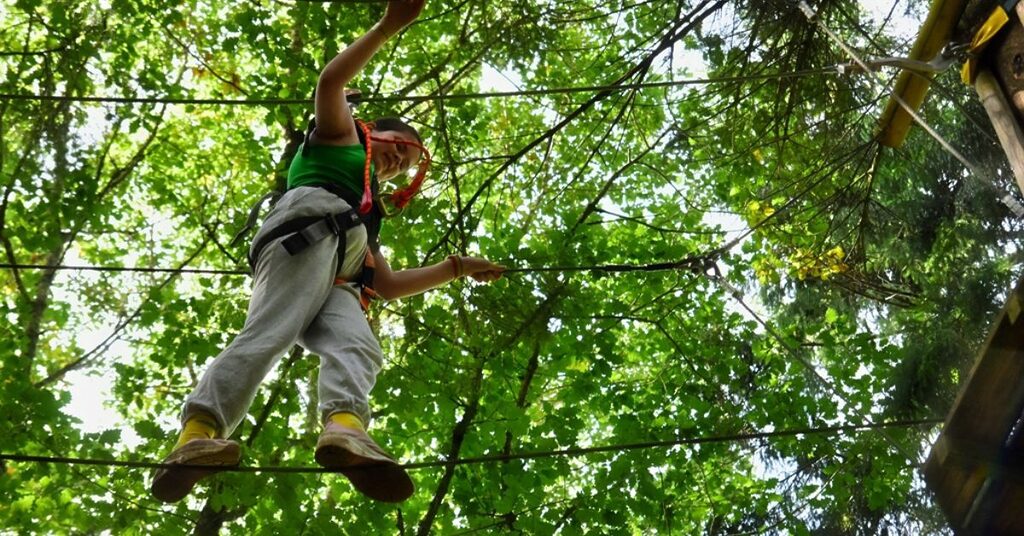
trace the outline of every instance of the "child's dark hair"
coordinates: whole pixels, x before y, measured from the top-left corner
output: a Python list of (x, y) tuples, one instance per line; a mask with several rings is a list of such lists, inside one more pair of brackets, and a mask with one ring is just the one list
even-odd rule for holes
[[(389, 130), (403, 132), (413, 136), (418, 143), (422, 144), (423, 140), (416, 129), (401, 119), (394, 117), (384, 117), (373, 120), (374, 130), (385, 131)], [(308, 154), (309, 139), (316, 125), (315, 116), (311, 116), (303, 137), (304, 146), (303, 151), (303, 156)], [(356, 132), (361, 144), (365, 146), (367, 141), (365, 140), (361, 129), (357, 128)], [(312, 98), (315, 99), (316, 95), (315, 87), (312, 93)]]
[(389, 130), (401, 132), (411, 135), (415, 138), (418, 143), (422, 144), (423, 142), (421, 137), (416, 129), (404, 121), (396, 117), (385, 117), (373, 120), (374, 129), (380, 131), (385, 131)]

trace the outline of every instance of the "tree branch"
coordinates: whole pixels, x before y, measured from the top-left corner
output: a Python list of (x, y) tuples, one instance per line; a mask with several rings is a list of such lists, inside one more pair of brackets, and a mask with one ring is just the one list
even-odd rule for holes
[[(705, 0), (691, 12), (689, 17), (678, 22), (665, 35), (658, 46), (643, 60), (610, 84), (610, 88), (598, 92), (566, 116), (554, 126), (522, 148), (506, 161), (483, 182), (458, 213), (456, 219), (465, 217), (482, 194), (510, 167), (544, 141), (558, 133), (567, 125), (591, 108), (597, 103), (615, 92), (617, 88), (638, 74), (647, 70), (654, 59), (695, 28), (709, 16), (726, 4), (728, 0), (718, 0), (705, 11), (699, 14), (712, 0)], [(445, 232), (435, 245), (428, 249), (421, 264), (426, 264), (434, 255), (455, 229), (453, 224)]]

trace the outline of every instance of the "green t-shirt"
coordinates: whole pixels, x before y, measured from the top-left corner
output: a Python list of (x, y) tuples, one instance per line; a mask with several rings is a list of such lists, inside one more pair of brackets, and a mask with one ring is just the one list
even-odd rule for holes
[[(286, 187), (290, 189), (301, 186), (329, 183), (338, 184), (361, 196), (363, 192), (363, 180), (366, 152), (362, 145), (335, 146), (327, 145), (309, 145), (308, 155), (303, 156), (303, 143), (299, 148), (290, 165)], [(371, 174), (373, 182), (377, 183), (371, 164)]]

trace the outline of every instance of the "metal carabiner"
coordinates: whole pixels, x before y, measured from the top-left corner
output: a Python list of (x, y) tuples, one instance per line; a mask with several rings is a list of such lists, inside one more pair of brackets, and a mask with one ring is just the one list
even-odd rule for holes
[(389, 218), (399, 214), (404, 210), (395, 206), (385, 201), (385, 196), (378, 196), (374, 199), (383, 218)]

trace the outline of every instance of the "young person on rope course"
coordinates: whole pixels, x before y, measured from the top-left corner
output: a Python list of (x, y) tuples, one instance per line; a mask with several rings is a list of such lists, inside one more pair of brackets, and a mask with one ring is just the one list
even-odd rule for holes
[(352, 117), (344, 89), (389, 38), (415, 20), (422, 10), (425, 0), (391, 0), (379, 22), (324, 66), (315, 91), (315, 118), (288, 172), (288, 191), (282, 196), (255, 237), (249, 256), (254, 269), (253, 291), (243, 329), (211, 364), (183, 405), (181, 437), (164, 462), (173, 466), (155, 471), (151, 491), (160, 501), (175, 502), (186, 496), (200, 479), (240, 463), (240, 446), (228, 438), (246, 414), (261, 380), (295, 342), (321, 358), (318, 382), (319, 411), (325, 427), (316, 444), (315, 459), (319, 465), (343, 473), (359, 491), (378, 501), (401, 502), (413, 494), (413, 483), (402, 467), (364, 432), (370, 417), (368, 396), (382, 363), (382, 351), (362, 311), (375, 294), (388, 300), (418, 294), (466, 275), (484, 283), (498, 279), (505, 268), (480, 258), (454, 256), (430, 266), (393, 272), (381, 253), (378, 238), (382, 210), (375, 196), (379, 183), (401, 175), (418, 162), (420, 171), (409, 186), (394, 193), (391, 199), (399, 209), (409, 202), (421, 183), (430, 159), (415, 129), (394, 117), (363, 124)]

